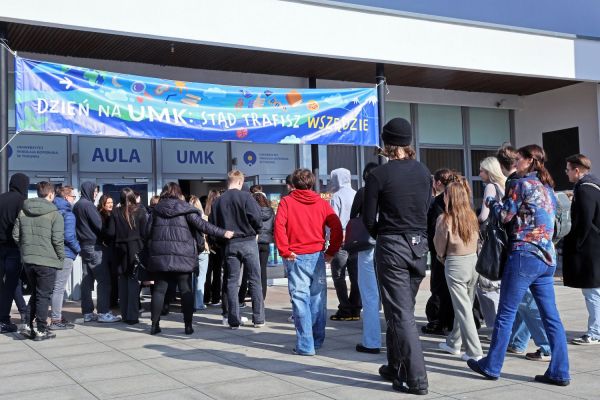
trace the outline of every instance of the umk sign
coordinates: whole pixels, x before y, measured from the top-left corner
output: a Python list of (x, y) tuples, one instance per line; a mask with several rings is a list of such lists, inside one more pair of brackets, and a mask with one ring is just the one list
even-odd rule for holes
[(150, 140), (97, 138), (79, 137), (79, 171), (84, 172), (90, 172), (109, 173), (111, 172), (152, 173), (152, 144)]
[(164, 173), (219, 174), (224, 175), (227, 171), (227, 145), (223, 143), (202, 142), (175, 140), (162, 140), (162, 170)]

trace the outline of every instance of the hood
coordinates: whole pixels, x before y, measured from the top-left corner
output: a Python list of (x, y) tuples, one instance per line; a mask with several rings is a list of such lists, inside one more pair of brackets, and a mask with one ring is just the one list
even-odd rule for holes
[(72, 205), (66, 199), (56, 196), (53, 202), (56, 207), (61, 211), (71, 211), (72, 209)]
[(158, 204), (154, 207), (153, 212), (164, 218), (171, 218), (186, 214), (195, 213), (199, 214), (199, 210), (195, 208), (186, 202), (178, 199), (161, 199)]
[(96, 186), (97, 185), (93, 182), (88, 181), (81, 183), (81, 198), (83, 198), (88, 200), (92, 202), (94, 202), (94, 193)]
[(339, 168), (332, 171), (331, 174), (330, 181), (328, 185), (329, 192), (334, 193), (338, 191), (344, 187), (351, 187), (351, 174), (349, 170), (344, 168)]
[(9, 185), (9, 190), (15, 192), (19, 193), (26, 197), (28, 193), (28, 187), (30, 182), (29, 177), (21, 173), (17, 173), (13, 175), (12, 174)]
[(274, 212), (272, 208), (270, 207), (260, 207), (261, 216), (264, 221), (274, 215)]
[(584, 176), (577, 182), (576, 186), (580, 185), (584, 183), (593, 183), (599, 186), (600, 186), (600, 179), (594, 175), (592, 174), (588, 174)]
[(26, 215), (33, 217), (47, 214), (57, 210), (56, 206), (52, 203), (45, 199), (39, 198), (33, 198), (25, 201), (23, 206), (23, 210)]
[(322, 198), (315, 192), (311, 190), (301, 190), (297, 189), (292, 191), (289, 195), (290, 196), (299, 202), (303, 204), (314, 204)]

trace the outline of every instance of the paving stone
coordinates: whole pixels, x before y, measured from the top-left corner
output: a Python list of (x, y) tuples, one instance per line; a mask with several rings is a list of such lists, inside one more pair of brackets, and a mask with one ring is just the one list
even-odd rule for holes
[(183, 388), (185, 385), (165, 375), (156, 373), (154, 374), (114, 379), (107, 381), (106, 380), (84, 383), (81, 385), (95, 396), (101, 399), (105, 399), (115, 397), (121, 397), (135, 395), (140, 395), (148, 393), (153, 393), (157, 391), (164, 391)]
[(75, 384), (53, 387), (48, 387), (36, 390), (29, 390), (26, 392), (20, 392), (17, 394), (4, 394), (0, 395), (0, 400), (12, 400), (16, 397), (20, 400), (38, 400), (41, 398), (45, 398), (55, 400), (80, 400), (95, 399), (97, 398), (79, 385)]
[(239, 379), (227, 382), (227, 384), (216, 384), (205, 386), (201, 388), (202, 392), (215, 399), (233, 399), (243, 396), (245, 400), (255, 400), (278, 396), (304, 392), (303, 388), (273, 377), (267, 375), (245, 379)]
[(61, 371), (51, 371), (49, 372), (39, 373), (34, 376), (28, 375), (22, 375), (3, 377), (2, 380), (2, 393), (3, 395), (11, 393), (15, 396), (21, 397), (21, 392), (26, 392), (33, 391), (37, 389), (51, 388), (55, 388), (74, 384), (74, 381)]
[(141, 375), (156, 373), (156, 371), (140, 362), (141, 361), (127, 361), (129, 362), (117, 363), (113, 363), (82, 368), (80, 367), (62, 370), (77, 382), (82, 383), (104, 380), (111, 380), (117, 378), (135, 377)]

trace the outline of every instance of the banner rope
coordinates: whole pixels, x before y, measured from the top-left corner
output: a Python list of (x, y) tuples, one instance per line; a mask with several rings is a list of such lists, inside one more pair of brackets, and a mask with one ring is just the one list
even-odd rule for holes
[(381, 78), (383, 79), (382, 82), (376, 84), (375, 86), (378, 87), (381, 85), (383, 85), (385, 86), (386, 94), (387, 95), (391, 94), (390, 93), (389, 87), (387, 83), (387, 80), (385, 76), (378, 76), (375, 78)]
[(10, 138), (6, 144), (0, 149), (0, 153), (1, 153), (6, 149), (13, 139), (14, 139), (22, 132), (20, 131), (16, 132), (13, 134), (12, 138)]
[(1, 38), (0, 39), (0, 46), (4, 47), (5, 49), (15, 57), (17, 57), (17, 52), (11, 49), (6, 40), (7, 39)]

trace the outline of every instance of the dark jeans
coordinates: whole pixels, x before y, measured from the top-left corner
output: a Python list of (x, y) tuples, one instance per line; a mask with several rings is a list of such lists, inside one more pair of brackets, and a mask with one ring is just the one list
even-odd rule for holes
[[(335, 256), (331, 262), (331, 274), (339, 303), (338, 310), (338, 314), (345, 316), (360, 316), (360, 312), (362, 307), (358, 282), (357, 253), (349, 253), (344, 250), (340, 250)], [(348, 295), (348, 288), (346, 282), (346, 269), (350, 279), (350, 292)]]
[(118, 280), (118, 287), (119, 303), (122, 319), (126, 321), (131, 321), (138, 320), (139, 316), (140, 302), (139, 298), (140, 286), (138, 279), (124, 275), (119, 275)]
[(26, 264), (25, 269), (29, 284), (33, 290), (29, 302), (29, 325), (33, 331), (33, 322), (35, 318), (37, 325), (37, 330), (41, 332), (45, 331), (47, 327), (47, 321), (49, 313), (49, 308), (54, 287), (57, 269), (51, 267)]
[(425, 311), (430, 327), (434, 329), (443, 329), (452, 330), (454, 321), (454, 313), (451, 299), (444, 271), (444, 265), (436, 258), (436, 254), (432, 252), (430, 281), (431, 295), (427, 302)]
[[(263, 296), (263, 300), (267, 299), (266, 298), (267, 286), (267, 265), (270, 249), (269, 244), (258, 244), (259, 253), (260, 269), (262, 290)], [(247, 270), (248, 269), (244, 268), (238, 297), (240, 304), (244, 302), (247, 295), (248, 289), (248, 275)]]
[(20, 260), (20, 254), (18, 248), (8, 247), (0, 247), (0, 323), (10, 323), (10, 313), (15, 293), (19, 280), (22, 268)]
[(151, 309), (151, 319), (154, 324), (159, 321), (169, 283), (174, 283), (178, 285), (181, 293), (181, 298), (183, 314), (185, 323), (191, 323), (193, 318), (194, 296), (192, 290), (192, 273), (164, 272), (159, 272), (154, 274), (154, 287), (152, 292)]
[(205, 304), (221, 302), (222, 282), (221, 276), (223, 265), (223, 249), (219, 248), (212, 249), (215, 253), (211, 252), (209, 255), (209, 261), (204, 291), (204, 302)]
[(83, 314), (89, 314), (93, 312), (94, 308), (94, 304), (92, 298), (92, 292), (94, 288), (94, 281), (97, 281), (97, 309), (98, 313), (103, 314), (110, 311), (111, 276), (108, 263), (104, 253), (104, 248), (100, 245), (81, 245), (82, 270), (81, 293), (81, 305)]
[(22, 280), (20, 278), (17, 285), (17, 286), (15, 290), (14, 299), (14, 301), (19, 313), (23, 316), (27, 313), (27, 304), (23, 296)]
[(241, 276), (241, 269), (242, 263), (248, 271), (248, 284), (250, 293), (252, 300), (253, 322), (254, 324), (264, 323), (264, 302), (261, 288), (260, 273), (260, 264), (258, 252), (258, 246), (255, 240), (245, 240), (228, 243), (225, 249), (226, 276), (228, 311), (228, 321), (230, 326), (235, 327), (240, 325), (239, 306), (238, 298)]
[(378, 235), (375, 253), (376, 259), (376, 269), (387, 326), (386, 337), (388, 364), (399, 371), (399, 379), (411, 388), (424, 389), (428, 387), (428, 383), (422, 348), (414, 317), (415, 299), (420, 283), (425, 275), (426, 263), (426, 252), (419, 257), (423, 252), (421, 246), (427, 247), (425, 237), (420, 237), (421, 245), (412, 247), (405, 235)]

